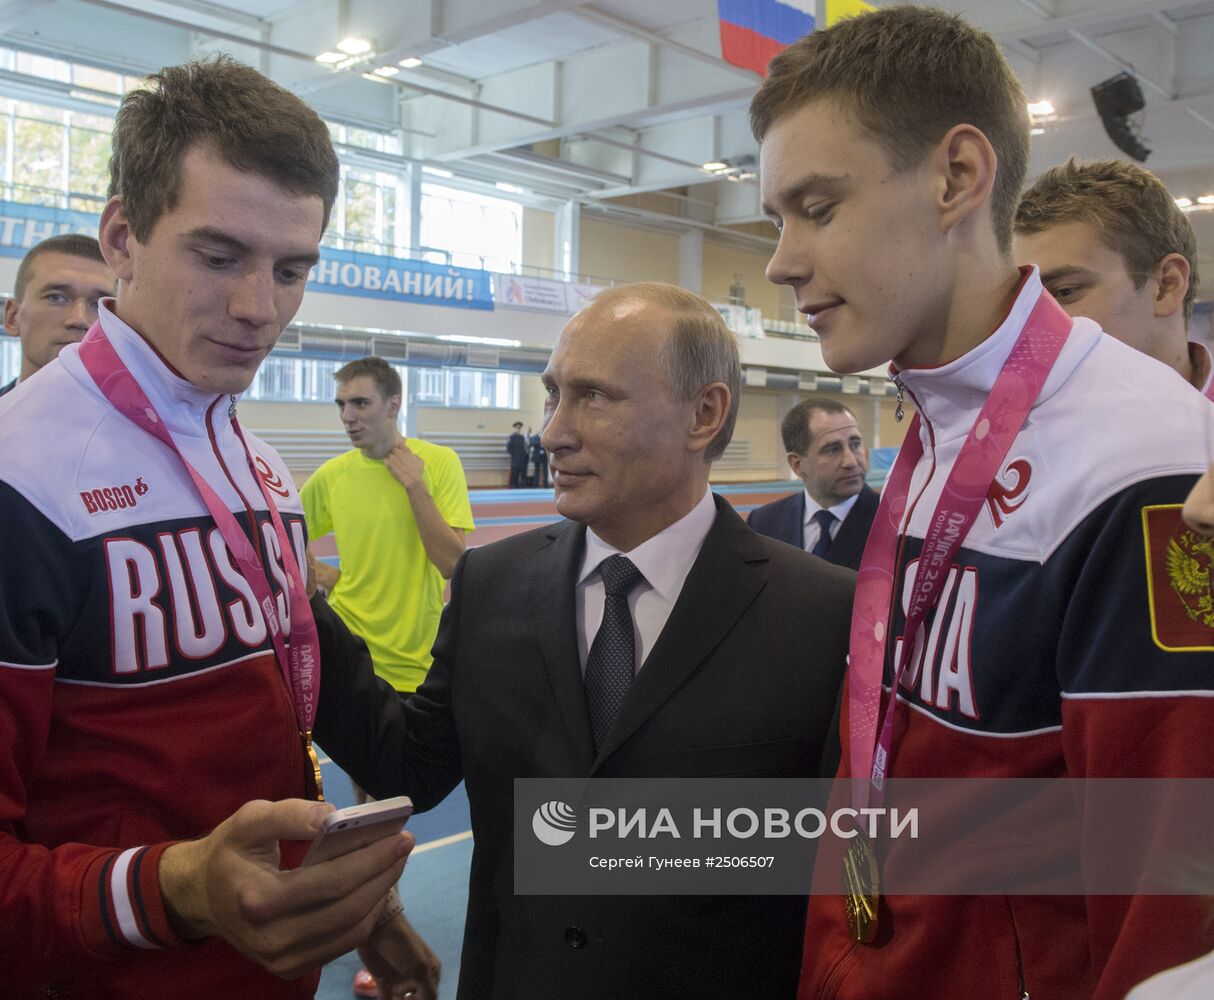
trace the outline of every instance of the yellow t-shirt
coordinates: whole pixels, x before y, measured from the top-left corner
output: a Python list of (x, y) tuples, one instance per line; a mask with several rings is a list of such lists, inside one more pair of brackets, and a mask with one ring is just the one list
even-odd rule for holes
[[(301, 491), (310, 537), (315, 540), (333, 531), (339, 555), (341, 576), (328, 600), (350, 629), (366, 641), (377, 673), (400, 691), (413, 691), (420, 685), (429, 668), (443, 602), (444, 581), (436, 566), (427, 557), (406, 491), (383, 464), (355, 449), (329, 460), (308, 479)], [(424, 461), (424, 481), (441, 515), (453, 528), (471, 530), (474, 526), (465, 477), (459, 458), (452, 449), (409, 437), (406, 444)]]

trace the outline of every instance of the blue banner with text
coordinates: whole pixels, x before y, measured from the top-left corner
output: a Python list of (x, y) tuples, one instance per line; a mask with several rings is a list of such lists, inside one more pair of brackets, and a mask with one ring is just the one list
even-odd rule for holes
[[(308, 289), (320, 292), (460, 308), (494, 310), (491, 276), (487, 271), (343, 250), (321, 246), (319, 261), (308, 275)], [(72, 232), (96, 236), (101, 216), (92, 213), (0, 200), (0, 256), (22, 257), (35, 245), (52, 236)]]

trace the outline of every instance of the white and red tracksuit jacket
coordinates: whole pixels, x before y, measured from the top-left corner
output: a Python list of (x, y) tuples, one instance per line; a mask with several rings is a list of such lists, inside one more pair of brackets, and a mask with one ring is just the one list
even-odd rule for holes
[[(188, 945), (176, 939), (167, 922), (158, 884), (158, 858), (171, 842), (203, 835), (250, 799), (310, 796), (293, 708), (262, 615), (178, 456), (111, 408), (71, 348), (0, 402), (0, 984), (5, 997), (27, 996), (297, 998), (313, 996), (316, 976), (284, 983), (218, 940)], [(270, 552), (271, 582), (284, 621), (290, 621), (277, 542), (261, 495), (228, 415), (229, 397), (201, 391), (172, 373), (147, 344), (102, 304), (101, 326), (189, 458), (249, 532), (255, 519), (259, 553)], [(258, 471), (275, 495), (302, 564), (306, 535), (299, 496), (274, 450), (248, 435)]]
[[(1214, 461), (1214, 408), (1175, 372), (1106, 336), (1090, 320), (1078, 319), (1053, 371), (1015, 441), (984, 507), (955, 558), (951, 578), (918, 644), (909, 683), (899, 689), (889, 788), (901, 778), (1087, 778), (1214, 777), (1214, 615), (1209, 606), (1211, 557), (1179, 521), (1179, 507), (1199, 474)], [(820, 894), (809, 901), (800, 1000), (1019, 1000), (1121, 1000), (1129, 988), (1157, 971), (1192, 959), (1214, 947), (1208, 899), (1154, 896), (900, 896), (883, 899), (875, 946), (852, 944), (840, 897)], [(922, 416), (923, 458), (913, 474), (895, 594), (903, 595), (907, 568), (917, 560), (927, 525), (953, 462), (1041, 290), (1037, 271), (1031, 272), (1000, 329), (968, 354), (939, 368), (898, 373)], [(1194, 577), (1180, 582), (1169, 569), (1168, 546), (1173, 539), (1196, 564)], [(840, 865), (837, 845), (822, 844), (816, 865)], [(841, 776), (850, 776), (846, 708), (843, 717)], [(1084, 863), (1079, 853), (1055, 859), (1067, 871)], [(904, 621), (900, 605), (890, 639), (901, 635)], [(897, 842), (889, 842), (886, 865), (896, 864)]]

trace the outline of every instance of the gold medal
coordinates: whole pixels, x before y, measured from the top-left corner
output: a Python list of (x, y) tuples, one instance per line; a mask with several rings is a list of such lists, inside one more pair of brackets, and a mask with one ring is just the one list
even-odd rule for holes
[(310, 763), (311, 772), (318, 801), (323, 801), (323, 784), (319, 760), (313, 744), (311, 732), (302, 734), (305, 753)]
[(850, 930), (855, 941), (862, 943), (870, 943), (875, 939), (877, 925), (879, 892), (879, 875), (876, 854), (871, 840), (860, 831), (856, 831), (855, 837), (850, 841), (843, 860), (843, 870), (845, 891), (844, 904)]

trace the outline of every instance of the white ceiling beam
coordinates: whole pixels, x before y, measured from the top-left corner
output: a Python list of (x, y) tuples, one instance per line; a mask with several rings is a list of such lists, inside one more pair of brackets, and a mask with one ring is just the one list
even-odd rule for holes
[(1176, 96), (1170, 88), (1159, 83), (1136, 69), (1132, 63), (1117, 55), (1104, 46), (1089, 38), (1081, 32), (1073, 28), (1068, 28), (1067, 33), (1071, 38), (1105, 58), (1112, 63), (1131, 73), (1143, 84), (1167, 100), (1172, 100)]
[(1081, 12), (1043, 20), (1038, 19), (1024, 25), (995, 31), (993, 36), (1001, 43), (1009, 39), (1030, 43), (1035, 39), (1045, 38), (1058, 32), (1073, 28), (1082, 32), (1088, 29), (1097, 29), (1132, 17), (1175, 9), (1179, 6), (1178, 0), (1123, 0), (1119, 3), (1101, 3)]
[[(158, 4), (153, 2), (153, 6), (162, 6), (171, 10), (187, 10), (223, 22), (256, 30), (269, 26), (269, 22), (261, 18), (238, 9), (198, 0), (174, 0)], [(141, 7), (146, 5), (141, 2)]]
[(1214, 132), (1214, 121), (1196, 111), (1189, 106), (1185, 106), (1183, 110), (1194, 119)]
[[(273, 44), (265, 41), (194, 24), (143, 10), (136, 10), (108, 0), (80, 0), (84, 3), (134, 16), (257, 49), (261, 51), (315, 65), (315, 55)], [(529, 124), (550, 127), (556, 124), (550, 120), (424, 85), (411, 80), (388, 80), (389, 84), (422, 95), (437, 97), (471, 107), (480, 112), (514, 118)], [(332, 76), (359, 76), (369, 68), (369, 64), (352, 69), (339, 70), (325, 76), (326, 82)], [(304, 81), (295, 89), (302, 95), (318, 88), (310, 86), (310, 81)]]
[(1045, 7), (1034, 0), (1018, 0), (1019, 4), (1044, 19), (1051, 20), (1055, 17), (1056, 12)]
[(683, 44), (657, 32), (648, 30), (619, 17), (600, 10), (590, 5), (582, 5), (574, 11), (581, 18), (595, 22), (625, 35), (648, 42), (650, 44), (675, 51), (696, 60), (707, 63), (718, 69), (724, 69), (741, 75), (757, 83), (763, 79), (762, 75), (751, 70), (735, 66), (724, 61), (719, 54), (708, 52)]
[(628, 151), (637, 156), (642, 156), (666, 162), (677, 166), (694, 170), (701, 175), (698, 179), (702, 181), (707, 178), (702, 174), (702, 167), (701, 163), (672, 156), (652, 149), (648, 149), (638, 143), (629, 143), (618, 141), (596, 133), (585, 133), (582, 137), (587, 141), (591, 141)]
[(641, 126), (658, 118), (667, 118), (672, 121), (701, 116), (708, 116), (746, 107), (753, 94), (753, 89), (747, 89), (711, 94), (702, 98), (618, 114), (589, 121), (565, 124), (539, 131), (518, 133), (505, 140), (462, 148), (452, 148), (436, 153), (430, 158), (436, 162), (447, 163), (488, 152), (577, 135), (588, 136), (622, 125)]
[(1040, 63), (1041, 55), (1039, 51), (1016, 39), (1004, 38), (999, 43), (1000, 47), (1011, 51), (1031, 64), (1036, 65)]
[(133, 17), (235, 43), (287, 58), (300, 59), (312, 63), (315, 55), (306, 53), (265, 42), (258, 37), (252, 37), (155, 13), (146, 9), (129, 7), (109, 0), (79, 0), (79, 2)]
[(1166, 31), (1174, 37), (1179, 37), (1179, 26), (1176, 21), (1160, 10), (1155, 10), (1153, 13), (1154, 20)]
[(20, 27), (25, 18), (37, 8), (49, 6), (55, 0), (0, 0), (0, 35), (6, 35)]

